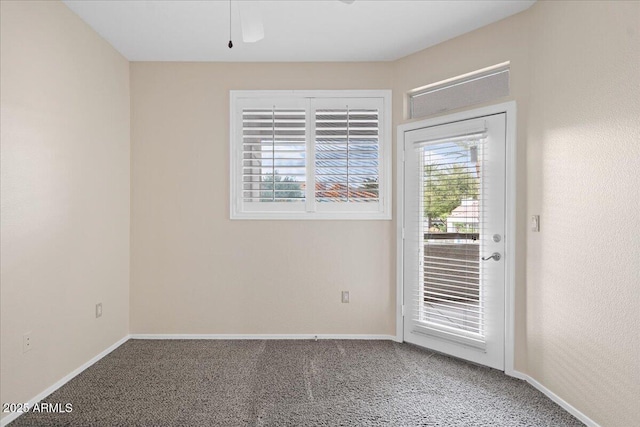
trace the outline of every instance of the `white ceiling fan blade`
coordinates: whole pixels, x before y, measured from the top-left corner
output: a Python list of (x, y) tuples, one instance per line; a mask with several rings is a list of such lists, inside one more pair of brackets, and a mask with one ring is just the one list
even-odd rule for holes
[(354, 3), (355, 0), (338, 0), (346, 4), (350, 4)]
[(241, 25), (243, 42), (248, 43), (253, 43), (262, 40), (264, 37), (264, 30), (262, 16), (259, 1), (239, 1), (238, 3), (240, 14), (240, 21)]

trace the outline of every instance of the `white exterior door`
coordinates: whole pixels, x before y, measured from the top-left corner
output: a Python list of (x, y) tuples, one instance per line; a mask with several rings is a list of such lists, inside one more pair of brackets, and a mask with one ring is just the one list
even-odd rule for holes
[(404, 166), (403, 225), (404, 229), (403, 252), (403, 324), (405, 341), (504, 371), (505, 321), (505, 183), (506, 114), (502, 113), (467, 120), (416, 129), (404, 133)]

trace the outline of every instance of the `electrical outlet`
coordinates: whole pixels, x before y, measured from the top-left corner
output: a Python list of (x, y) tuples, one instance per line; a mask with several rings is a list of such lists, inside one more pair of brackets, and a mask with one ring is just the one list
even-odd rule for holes
[(33, 345), (32, 341), (31, 332), (30, 332), (23, 334), (23, 353), (25, 353), (31, 350)]
[(95, 307), (95, 316), (96, 318), (100, 318), (102, 315), (102, 303), (97, 303)]
[(342, 303), (348, 303), (350, 302), (350, 298), (349, 291), (342, 291)]

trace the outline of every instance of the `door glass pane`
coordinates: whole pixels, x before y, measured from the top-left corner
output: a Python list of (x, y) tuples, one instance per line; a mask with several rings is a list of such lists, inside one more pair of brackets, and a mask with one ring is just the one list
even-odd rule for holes
[(481, 175), (482, 143), (476, 139), (467, 141), (440, 142), (422, 147), (420, 155), (421, 169), (420, 206), (421, 212), (420, 243), (419, 295), (419, 321), (430, 327), (456, 333), (483, 336), (483, 316), (481, 302), (480, 236), (482, 225)]

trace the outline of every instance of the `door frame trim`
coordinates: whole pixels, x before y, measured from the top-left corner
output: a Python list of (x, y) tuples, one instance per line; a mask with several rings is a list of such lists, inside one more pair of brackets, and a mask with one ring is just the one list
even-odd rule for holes
[(506, 117), (506, 155), (505, 234), (505, 310), (504, 370), (507, 375), (516, 376), (517, 374), (514, 368), (515, 348), (515, 292), (516, 270), (516, 231), (517, 145), (516, 131), (517, 115), (516, 101), (507, 102), (421, 120), (397, 126), (396, 149), (396, 258), (396, 332), (395, 341), (404, 342), (403, 319), (404, 285), (403, 268), (404, 259), (403, 248), (404, 210), (404, 175), (405, 171), (404, 150), (405, 133), (421, 128), (434, 126), (496, 114), (505, 113)]

